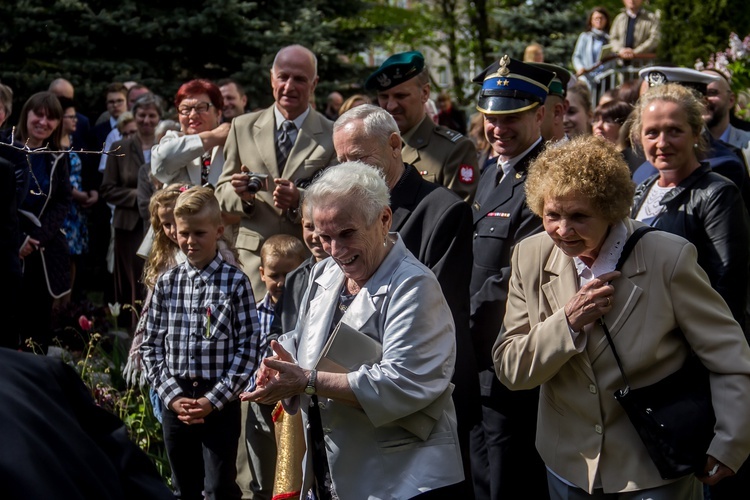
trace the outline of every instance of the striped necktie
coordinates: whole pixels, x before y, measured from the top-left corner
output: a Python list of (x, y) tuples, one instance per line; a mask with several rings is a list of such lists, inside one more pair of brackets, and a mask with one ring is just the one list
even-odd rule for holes
[(282, 124), (281, 130), (277, 138), (276, 145), (277, 164), (280, 171), (284, 168), (286, 162), (293, 145), (289, 132), (296, 129), (294, 122), (286, 119)]

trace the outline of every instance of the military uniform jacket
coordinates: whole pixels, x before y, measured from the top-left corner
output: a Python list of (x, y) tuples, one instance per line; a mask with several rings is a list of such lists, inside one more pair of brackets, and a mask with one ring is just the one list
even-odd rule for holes
[(404, 162), (414, 165), (425, 180), (442, 185), (452, 190), (469, 203), (472, 200), (478, 183), (479, 176), (476, 149), (472, 141), (456, 131), (438, 125), (426, 116), (405, 142), (402, 151), (402, 158)]
[(495, 186), (496, 168), (487, 168), (482, 175), (472, 207), (474, 228), (473, 247), (474, 262), (470, 287), (472, 336), (480, 370), (492, 369), (491, 349), (499, 333), (505, 310), (512, 251), (518, 241), (541, 230), (542, 226), (541, 220), (529, 210), (526, 204), (524, 187), (528, 165), (544, 148), (543, 140), (527, 154), (499, 184)]
[(452, 314), (456, 328), (456, 369), (452, 381), (456, 386), (453, 396), (457, 411), (459, 427), (479, 420), (479, 387), (475, 357), (469, 330), (469, 288), (473, 258), (471, 241), (472, 219), (470, 207), (453, 192), (421, 178), (415, 167), (406, 164), (404, 174), (391, 191), (391, 208), (394, 214), (391, 230), (399, 233), (406, 247), (423, 264), (431, 269), (439, 282)]

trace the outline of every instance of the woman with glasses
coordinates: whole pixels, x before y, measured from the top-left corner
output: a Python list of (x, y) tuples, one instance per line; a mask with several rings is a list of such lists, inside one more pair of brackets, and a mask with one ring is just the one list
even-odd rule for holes
[(181, 128), (180, 132), (168, 131), (152, 151), (152, 173), (161, 183), (185, 183), (215, 186), (224, 165), (223, 147), (229, 131), (229, 123), (220, 124), (223, 99), (219, 87), (207, 80), (197, 79), (183, 84), (177, 92), (174, 103), (176, 107)]
[[(61, 230), (63, 222), (68, 213), (71, 201), (68, 154), (60, 152), (63, 110), (57, 97), (50, 92), (40, 92), (31, 96), (22, 107), (13, 138), (15, 147), (23, 147), (33, 151), (28, 154), (25, 167), (28, 174), (28, 182), (24, 187), (25, 198), (18, 205), (18, 214), (21, 237), (20, 255), (23, 267), (23, 282), (20, 292), (19, 318), (22, 322), (23, 346), (30, 350), (46, 352), (52, 337), (52, 301), (70, 293), (70, 274), (68, 245)], [(0, 142), (11, 143), (12, 130), (5, 130), (0, 138)], [(27, 337), (31, 337), (34, 346), (27, 344)], [(12, 294), (18, 294), (20, 290), (8, 290)], [(39, 151), (47, 146), (48, 152)]]
[[(114, 233), (114, 257), (115, 299), (119, 302), (134, 305), (145, 297), (145, 290), (139, 279), (142, 274), (144, 261), (136, 254), (143, 238), (146, 227), (138, 209), (137, 200), (138, 176), (140, 167), (150, 160), (152, 147), (155, 142), (155, 130), (163, 114), (162, 98), (148, 92), (135, 100), (131, 111), (135, 125), (135, 134), (130, 134), (133, 128), (132, 123), (119, 128), (124, 138), (112, 144), (113, 154), (107, 155), (106, 166), (100, 190), (102, 198), (114, 207), (113, 220)], [(125, 324), (129, 326), (134, 317), (125, 318)]]

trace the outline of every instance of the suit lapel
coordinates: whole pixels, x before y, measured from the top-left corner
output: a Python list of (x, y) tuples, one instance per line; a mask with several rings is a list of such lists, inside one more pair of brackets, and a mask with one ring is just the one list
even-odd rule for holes
[(413, 165), (405, 165), (405, 170), (402, 177), (391, 192), (391, 196), (390, 205), (393, 212), (391, 231), (398, 232), (408, 220), (412, 212), (417, 205), (417, 196), (419, 195), (421, 178)]
[[(637, 244), (621, 269), (622, 276), (613, 283), (615, 290), (613, 297), (613, 309), (602, 318), (609, 330), (611, 336), (614, 341), (622, 330), (633, 311), (643, 293), (643, 289), (636, 285), (631, 278), (635, 276), (646, 272), (646, 263), (644, 251), (642, 245)], [(595, 344), (587, 346), (593, 363), (608, 347), (608, 342), (598, 322), (591, 337)], [(632, 234), (634, 227), (631, 221), (625, 221), (628, 228), (628, 237)]]
[[(294, 143), (281, 176), (286, 179), (292, 179), (296, 171), (304, 166), (305, 159), (309, 157), (319, 142), (317, 138), (322, 132), (322, 128), (320, 123), (320, 119), (315, 110), (311, 110), (299, 130), (295, 143)], [(300, 177), (310, 177), (306, 173)]]
[(501, 205), (516, 197), (521, 200), (525, 200), (524, 188), (523, 184), (526, 179), (528, 165), (543, 149), (545, 143), (541, 142), (525, 155), (501, 181), (498, 185), (494, 186), (497, 169), (488, 167), (482, 175), (475, 201), (472, 205), (474, 224), (492, 212)]
[(315, 296), (310, 300), (308, 308), (298, 351), (298, 361), (302, 367), (309, 368), (314, 366), (321, 351), (327, 340), (332, 324), (334, 313), (334, 308), (343, 285), (344, 277), (337, 264), (331, 261), (321, 275), (314, 280), (317, 290)]
[(263, 113), (254, 124), (252, 134), (256, 145), (256, 149), (260, 155), (263, 162), (266, 166), (270, 175), (275, 178), (279, 178), (279, 173), (276, 155), (275, 134), (274, 104)]

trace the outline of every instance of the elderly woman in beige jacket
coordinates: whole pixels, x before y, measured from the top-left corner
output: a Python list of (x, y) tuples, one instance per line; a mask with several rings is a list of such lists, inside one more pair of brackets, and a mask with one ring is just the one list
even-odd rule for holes
[[(546, 151), (532, 164), (526, 186), (529, 207), (543, 219), (545, 232), (521, 241), (514, 250), (507, 308), (503, 328), (493, 350), (496, 371), (501, 381), (512, 389), (525, 389), (542, 385), (536, 445), (547, 467), (551, 498), (684, 499), (703, 499), (701, 481), (709, 485), (735, 473), (750, 453), (750, 348), (722, 298), (711, 286), (705, 273), (697, 264), (695, 247), (685, 239), (659, 230), (645, 235), (634, 248), (620, 272), (613, 271), (626, 239), (640, 224), (627, 218), (634, 191), (628, 168), (613, 146), (593, 137), (583, 137)], [(607, 324), (632, 388), (653, 384), (679, 369), (693, 350), (708, 370), (716, 416), (715, 436), (710, 445), (703, 470), (672, 481), (662, 479), (628, 417), (612, 395), (625, 385), (598, 319)]]

